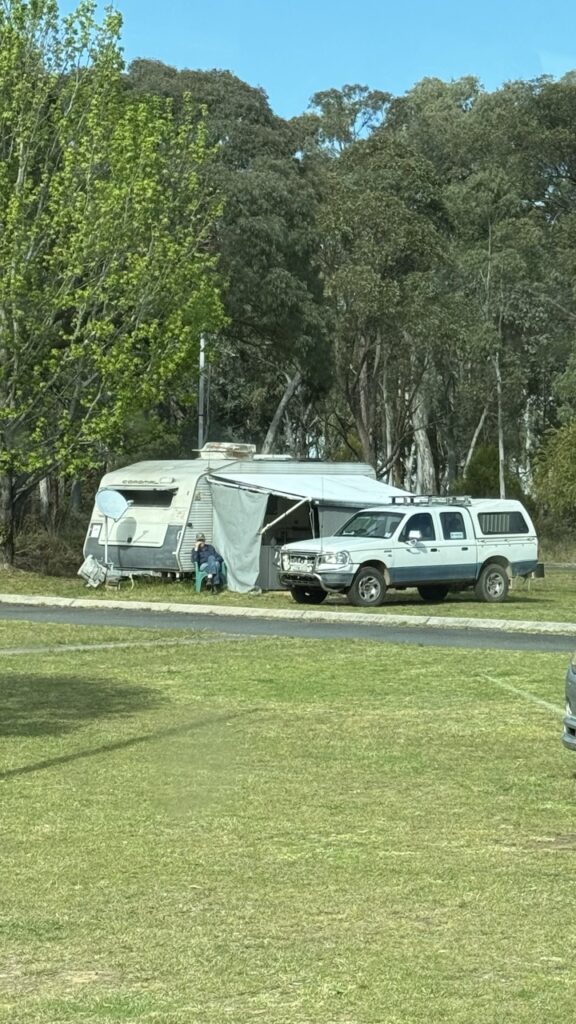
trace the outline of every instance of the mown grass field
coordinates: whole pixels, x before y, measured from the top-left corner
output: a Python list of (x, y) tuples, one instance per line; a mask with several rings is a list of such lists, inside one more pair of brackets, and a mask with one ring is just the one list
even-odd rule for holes
[[(447, 617), (576, 622), (576, 570), (549, 570), (545, 579), (528, 582), (515, 580), (507, 600), (501, 604), (488, 604), (478, 601), (473, 592), (451, 593), (445, 601), (433, 604), (423, 603), (416, 590), (390, 591), (383, 607), (371, 609), (353, 607), (340, 597), (329, 597), (320, 609), (349, 613), (360, 611), (375, 615), (408, 614), (418, 616), (440, 615)], [(205, 591), (197, 595), (190, 582), (159, 582), (136, 578), (133, 587), (128, 580), (118, 588), (89, 588), (77, 577), (59, 578), (15, 570), (0, 570), (0, 593), (13, 594), (47, 595), (98, 600), (147, 601), (208, 605), (216, 603), (223, 606), (301, 610), (306, 606), (296, 605), (287, 591), (249, 594), (232, 593), (225, 590), (215, 597)]]
[(0, 623), (1, 838), (0, 1021), (12, 1024), (144, 1022), (226, 1024), (459, 1024), (563, 1022), (570, 1018), (576, 995), (572, 911), (576, 855), (576, 761), (560, 744), (565, 657), (335, 642), (225, 638), (207, 635)]

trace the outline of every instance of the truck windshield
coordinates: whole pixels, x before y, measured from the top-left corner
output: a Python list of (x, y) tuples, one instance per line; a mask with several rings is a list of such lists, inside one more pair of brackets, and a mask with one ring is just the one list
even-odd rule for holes
[(404, 517), (402, 513), (383, 511), (374, 511), (368, 512), (364, 511), (356, 514), (342, 526), (336, 535), (342, 536), (372, 537), (385, 539), (391, 537)]

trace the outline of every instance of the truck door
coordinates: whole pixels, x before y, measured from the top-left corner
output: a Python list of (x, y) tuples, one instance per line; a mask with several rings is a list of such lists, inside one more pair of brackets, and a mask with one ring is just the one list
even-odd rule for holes
[[(436, 510), (426, 512), (419, 512), (410, 516), (404, 524), (395, 547), (394, 570), (391, 569), (392, 582), (416, 585), (438, 582), (461, 582), (474, 580), (476, 572), (476, 546), (470, 522), (459, 510), (440, 511)], [(411, 541), (408, 536), (416, 531), (421, 535), (419, 540)]]
[(467, 513), (454, 509), (438, 512), (440, 523), (438, 546), (440, 561), (447, 571), (444, 579), (465, 582), (471, 582), (476, 578), (477, 570), (477, 547), (471, 521)]
[[(394, 565), (390, 568), (391, 582), (415, 586), (443, 579), (437, 537), (439, 526), (431, 512), (419, 512), (409, 516), (402, 528), (394, 548)], [(419, 533), (419, 540), (410, 539), (410, 534)]]

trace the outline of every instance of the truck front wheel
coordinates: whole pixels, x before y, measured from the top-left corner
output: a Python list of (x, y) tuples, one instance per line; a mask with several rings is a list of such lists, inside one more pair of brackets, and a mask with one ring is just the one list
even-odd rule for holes
[(348, 592), (348, 597), (351, 603), (356, 606), (378, 606), (384, 603), (387, 587), (384, 577), (379, 570), (371, 566), (367, 566), (359, 570)]
[(291, 596), (296, 603), (311, 604), (321, 604), (327, 598), (327, 593), (319, 589), (315, 589), (303, 587), (293, 587), (291, 590)]
[(504, 601), (508, 593), (509, 587), (509, 579), (506, 570), (498, 564), (494, 563), (490, 563), (484, 567), (475, 586), (475, 593), (477, 598), (485, 602), (495, 603)]

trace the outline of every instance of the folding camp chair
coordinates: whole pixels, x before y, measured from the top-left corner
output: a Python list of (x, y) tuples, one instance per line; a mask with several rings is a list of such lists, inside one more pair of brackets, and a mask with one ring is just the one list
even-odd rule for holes
[[(197, 564), (195, 570), (195, 590), (198, 594), (201, 590), (203, 582), (206, 580), (208, 575), (206, 571), (201, 570)], [(226, 564), (222, 561), (220, 572), (221, 586), (226, 586), (227, 575)]]

